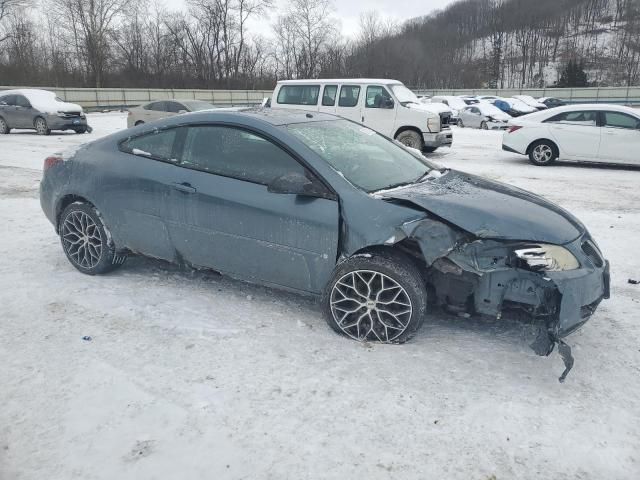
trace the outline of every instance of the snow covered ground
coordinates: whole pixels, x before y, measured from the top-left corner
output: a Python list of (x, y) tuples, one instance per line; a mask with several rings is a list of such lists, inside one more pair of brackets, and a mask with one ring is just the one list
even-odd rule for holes
[(563, 367), (559, 357), (539, 358), (529, 348), (531, 329), (515, 322), (457, 318), (435, 312), (412, 342), (401, 346), (363, 345), (337, 336), (327, 327), (316, 304), (309, 299), (233, 281), (213, 273), (184, 271), (159, 261), (134, 258), (113, 274), (96, 278), (80, 275), (67, 261), (52, 228), (41, 212), (36, 192), (43, 158), (61, 148), (125, 127), (124, 114), (90, 114), (94, 134), (64, 134), (41, 137), (29, 132), (0, 137), (0, 480), (75, 479), (426, 479), (627, 479), (640, 478), (640, 286), (627, 284), (629, 278), (640, 279), (640, 170), (562, 165), (542, 169), (529, 165), (524, 157), (500, 152), (500, 133), (457, 128), (453, 148), (433, 155), (441, 164), (505, 181), (546, 196), (574, 212), (587, 225), (612, 263), (612, 299), (603, 303), (592, 320), (569, 339), (577, 362), (564, 385), (557, 381)]

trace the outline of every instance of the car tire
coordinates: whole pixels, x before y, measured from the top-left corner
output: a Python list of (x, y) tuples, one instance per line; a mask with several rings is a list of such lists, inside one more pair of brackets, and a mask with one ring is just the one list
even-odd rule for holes
[(141, 120), (140, 120), (136, 122), (135, 122), (134, 126), (138, 126), (144, 124), (145, 122)]
[(465, 127), (464, 123), (462, 119), (459, 119), (457, 123), (457, 126), (460, 128), (465, 128)]
[(482, 121), (480, 125), (480, 128), (483, 130), (488, 130), (488, 125), (486, 121)]
[(424, 146), (422, 150), (423, 153), (432, 153), (436, 151), (438, 147), (428, 147)]
[(401, 132), (396, 136), (396, 140), (408, 147), (410, 147), (422, 151), (424, 147), (423, 137), (415, 131), (411, 130), (406, 130)]
[(34, 122), (34, 124), (36, 131), (38, 135), (50, 135), (51, 131), (48, 127), (47, 123), (45, 119), (41, 117), (37, 117)]
[(0, 134), (9, 134), (11, 129), (9, 127), (5, 120), (1, 117), (0, 118)]
[(558, 157), (559, 156), (557, 146), (552, 142), (548, 140), (540, 140), (531, 144), (528, 150), (529, 161), (536, 166), (547, 166), (553, 164)]
[(116, 268), (124, 263), (126, 257), (116, 254), (115, 246), (101, 216), (93, 205), (82, 202), (74, 202), (65, 208), (60, 217), (59, 231), (62, 247), (70, 263), (81, 272), (89, 275), (104, 274)]
[(358, 341), (372, 341), (382, 343), (404, 343), (414, 335), (423, 323), (427, 308), (427, 291), (422, 275), (415, 263), (408, 257), (401, 253), (393, 251), (378, 251), (370, 254), (355, 255), (339, 264), (325, 290), (322, 302), (325, 319), (331, 328), (338, 333)]
[(83, 127), (84, 128), (80, 128), (73, 130), (78, 134), (83, 134), (87, 132), (87, 129)]

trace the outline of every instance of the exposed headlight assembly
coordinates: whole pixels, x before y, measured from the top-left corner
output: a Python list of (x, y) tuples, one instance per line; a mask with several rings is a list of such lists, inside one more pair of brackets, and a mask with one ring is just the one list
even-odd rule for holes
[(514, 251), (515, 255), (523, 262), (525, 267), (533, 271), (562, 271), (579, 269), (580, 265), (574, 255), (565, 248), (560, 246), (547, 244), (539, 244), (535, 245), (528, 245)]
[(427, 127), (429, 131), (429, 132), (433, 133), (441, 131), (440, 130), (440, 118), (439, 116), (437, 117), (432, 117), (427, 120)]

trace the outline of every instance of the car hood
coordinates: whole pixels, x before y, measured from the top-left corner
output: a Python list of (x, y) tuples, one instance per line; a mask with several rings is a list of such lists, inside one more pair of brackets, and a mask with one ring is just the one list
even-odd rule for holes
[(442, 113), (450, 113), (453, 111), (449, 107), (444, 104), (440, 103), (422, 103), (418, 104), (414, 103), (408, 103), (406, 106), (412, 110), (416, 110), (439, 114)]
[(585, 232), (585, 228), (573, 215), (545, 199), (526, 191), (504, 184), (454, 170), (448, 170), (442, 175), (431, 175), (423, 182), (376, 193), (377, 198), (402, 200), (410, 203), (480, 238), (531, 241), (558, 244), (565, 244), (574, 240)]

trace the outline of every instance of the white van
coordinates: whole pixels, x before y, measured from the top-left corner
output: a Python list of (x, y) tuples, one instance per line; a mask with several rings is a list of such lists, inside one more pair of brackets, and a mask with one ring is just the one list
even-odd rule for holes
[(452, 145), (452, 132), (449, 126), (450, 113), (444, 112), (437, 114), (421, 103), (417, 96), (400, 82), (395, 80), (375, 79), (318, 79), (316, 80), (288, 80), (278, 82), (271, 100), (271, 108), (300, 109), (334, 114), (365, 125), (410, 147), (426, 152), (433, 152), (439, 147)]

